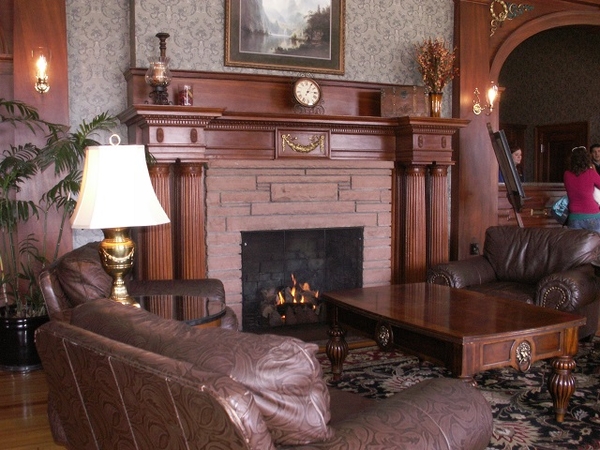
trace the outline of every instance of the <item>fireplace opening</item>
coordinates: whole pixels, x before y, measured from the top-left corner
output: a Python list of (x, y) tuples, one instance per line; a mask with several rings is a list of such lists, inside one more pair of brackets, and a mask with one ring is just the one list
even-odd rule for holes
[(363, 255), (363, 227), (339, 228), (242, 232), (242, 328), (246, 331), (258, 331), (281, 326), (323, 322), (326, 320), (326, 309), (320, 298), (321, 293), (334, 290), (362, 287)]

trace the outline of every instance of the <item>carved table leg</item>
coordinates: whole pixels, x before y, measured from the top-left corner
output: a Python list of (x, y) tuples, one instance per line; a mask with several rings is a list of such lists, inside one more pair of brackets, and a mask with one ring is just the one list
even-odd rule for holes
[(345, 339), (345, 332), (338, 324), (333, 324), (328, 332), (329, 336), (329, 339), (326, 345), (326, 354), (331, 362), (332, 368), (333, 380), (340, 380), (343, 367), (343, 363), (348, 353), (348, 345)]
[(548, 381), (548, 388), (552, 397), (557, 422), (563, 422), (564, 418), (570, 398), (575, 390), (575, 378), (572, 374), (572, 370), (576, 367), (576, 363), (571, 356), (562, 356), (557, 358), (552, 362), (553, 372)]

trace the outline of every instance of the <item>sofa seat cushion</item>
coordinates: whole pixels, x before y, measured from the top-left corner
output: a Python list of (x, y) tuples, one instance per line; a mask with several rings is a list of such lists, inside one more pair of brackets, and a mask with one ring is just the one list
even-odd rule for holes
[(336, 425), (336, 435), (332, 442), (295, 447), (295, 450), (356, 449), (431, 449), (439, 450), (478, 449), (486, 449), (492, 436), (493, 417), (488, 401), (476, 388), (461, 380), (448, 378), (437, 378), (423, 381), (384, 400), (376, 400), (372, 407), (357, 412)]
[(196, 369), (227, 375), (250, 390), (276, 444), (287, 445), (305, 444), (330, 439), (333, 433), (328, 424), (330, 419), (329, 395), (316, 354), (319, 346), (292, 338), (270, 335), (258, 335), (218, 328), (197, 329), (176, 321), (162, 319), (144, 310), (125, 306), (106, 299), (100, 299), (77, 306), (73, 311), (71, 323), (80, 327), (121, 342), (175, 359), (192, 363)]
[(506, 281), (499, 281), (495, 282), (491, 282), (478, 285), (472, 285), (467, 287), (467, 289), (491, 296), (512, 299), (531, 304), (534, 304), (534, 301), (536, 293), (536, 285)]

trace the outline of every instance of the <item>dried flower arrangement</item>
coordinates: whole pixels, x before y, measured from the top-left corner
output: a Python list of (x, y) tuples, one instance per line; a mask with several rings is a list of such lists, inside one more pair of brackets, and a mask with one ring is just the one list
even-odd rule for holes
[(431, 93), (441, 93), (446, 83), (452, 80), (458, 73), (458, 69), (454, 67), (455, 55), (454, 51), (447, 48), (444, 39), (438, 39), (432, 40), (431, 38), (426, 40), (421, 44), (417, 46), (417, 61), (419, 66), (419, 70), (422, 75), (424, 84)]

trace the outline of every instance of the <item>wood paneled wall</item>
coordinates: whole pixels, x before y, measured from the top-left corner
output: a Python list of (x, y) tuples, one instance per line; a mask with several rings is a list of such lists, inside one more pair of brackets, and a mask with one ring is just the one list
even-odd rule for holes
[[(42, 119), (59, 124), (69, 125), (68, 78), (65, 0), (14, 0), (12, 6), (6, 11), (13, 11), (13, 51), (12, 55), (14, 67), (13, 88), (12, 98), (23, 101), (37, 108)], [(40, 46), (47, 47), (51, 53), (48, 69), (50, 88), (47, 94), (40, 94), (34, 88), (34, 63), (31, 53), (34, 48)], [(20, 198), (37, 200), (54, 182), (53, 174), (45, 173), (37, 176), (36, 181), (32, 183), (27, 183), (19, 194)], [(45, 138), (43, 131), (34, 135), (25, 127), (15, 129), (14, 143), (33, 142), (37, 144), (44, 144)], [(53, 249), (58, 233), (60, 217), (57, 213), (49, 219), (48, 248)], [(41, 240), (43, 238), (41, 225), (31, 221), (17, 231), (21, 237), (33, 233)], [(72, 249), (71, 231), (69, 226), (64, 230), (60, 254)], [(6, 0), (2, 0), (2, 15), (5, 11)]]

